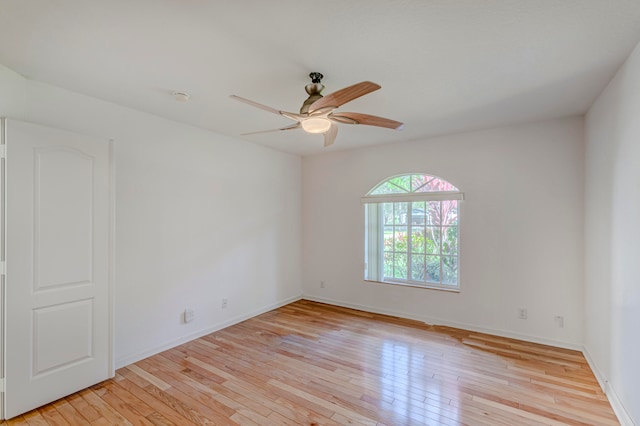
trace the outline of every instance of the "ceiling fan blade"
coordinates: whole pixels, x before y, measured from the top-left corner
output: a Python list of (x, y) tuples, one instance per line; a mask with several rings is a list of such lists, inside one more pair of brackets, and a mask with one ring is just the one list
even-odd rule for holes
[(308, 116), (299, 114), (283, 111), (279, 111), (280, 115), (281, 115), (292, 120), (300, 122), (307, 118), (307, 117)]
[(273, 132), (289, 130), (300, 128), (300, 123), (297, 123), (286, 127), (275, 129), (251, 132), (246, 133), (242, 133), (243, 136), (256, 134)]
[(357, 98), (377, 90), (382, 87), (374, 82), (364, 81), (342, 89), (323, 97), (310, 105), (309, 110), (310, 113), (324, 107), (331, 107), (336, 108)]
[(331, 126), (328, 131), (324, 133), (324, 147), (327, 147), (333, 144), (336, 138), (338, 130), (338, 126), (332, 123)]
[(234, 99), (252, 106), (280, 115), (281, 111), (265, 105), (258, 103), (242, 97), (235, 95), (230, 95), (230, 98)]
[(335, 108), (336, 107), (329, 106), (328, 107), (324, 107), (317, 109), (312, 112), (308, 113), (308, 116), (320, 116), (324, 114), (328, 114), (334, 110)]
[(400, 122), (382, 117), (359, 113), (353, 112), (341, 112), (330, 114), (328, 118), (341, 122), (351, 124), (357, 124), (374, 126), (388, 128), (398, 130), (403, 130), (404, 124)]
[(344, 117), (337, 114), (328, 114), (327, 118), (335, 122), (346, 124), (354, 125), (355, 124), (359, 124), (359, 122), (352, 118), (344, 116)]

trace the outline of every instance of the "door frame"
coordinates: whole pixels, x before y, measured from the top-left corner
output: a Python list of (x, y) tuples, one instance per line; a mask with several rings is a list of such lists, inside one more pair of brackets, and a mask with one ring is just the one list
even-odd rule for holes
[(5, 376), (5, 335), (6, 277), (6, 118), (0, 118), (0, 420), (4, 420)]
[(116, 185), (115, 152), (115, 143), (114, 139), (108, 139), (109, 163), (109, 234), (108, 238), (109, 242), (108, 276), (109, 296), (108, 303), (109, 341), (108, 345), (109, 355), (109, 376), (114, 378), (115, 374), (115, 281), (115, 276), (116, 270), (115, 266), (116, 254)]

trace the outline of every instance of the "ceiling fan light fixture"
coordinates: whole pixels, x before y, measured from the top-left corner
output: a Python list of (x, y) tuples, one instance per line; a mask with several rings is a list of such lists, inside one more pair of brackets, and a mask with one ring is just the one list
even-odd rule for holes
[(331, 123), (328, 119), (324, 118), (309, 118), (302, 121), (301, 123), (302, 129), (308, 133), (318, 134), (327, 132), (331, 127)]

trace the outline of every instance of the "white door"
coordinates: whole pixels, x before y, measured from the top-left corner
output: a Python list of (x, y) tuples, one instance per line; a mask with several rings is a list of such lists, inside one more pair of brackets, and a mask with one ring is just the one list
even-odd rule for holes
[(111, 167), (109, 142), (33, 124), (5, 119), (6, 165), (6, 245), (5, 380), (4, 417), (10, 418), (113, 376), (111, 328), (111, 287), (110, 283), (111, 211), (110, 205)]

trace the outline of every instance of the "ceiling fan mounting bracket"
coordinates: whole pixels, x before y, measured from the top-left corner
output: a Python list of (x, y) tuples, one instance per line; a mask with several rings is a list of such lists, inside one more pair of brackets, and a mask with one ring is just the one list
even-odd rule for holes
[(308, 76), (312, 79), (312, 83), (321, 83), (322, 78), (324, 77), (323, 74), (322, 74), (318, 72), (311, 72)]

